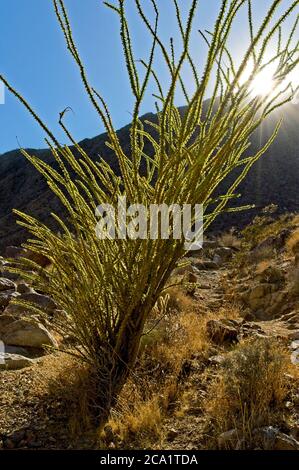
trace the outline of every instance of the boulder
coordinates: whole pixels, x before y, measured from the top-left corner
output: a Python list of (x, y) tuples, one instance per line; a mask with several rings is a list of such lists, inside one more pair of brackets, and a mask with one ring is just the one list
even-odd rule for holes
[(219, 244), (217, 240), (205, 240), (203, 243), (203, 249), (215, 249), (220, 246), (219, 245)]
[(231, 260), (233, 255), (233, 251), (231, 248), (225, 247), (220, 247), (215, 250), (215, 256), (219, 257), (221, 261), (221, 264), (225, 263)]
[[(17, 292), (13, 295), (15, 297), (19, 296), (20, 300), (28, 301), (41, 310), (46, 313), (52, 314), (57, 307), (56, 303), (50, 297), (46, 295), (40, 294), (30, 289), (30, 291), (21, 294)], [(27, 308), (23, 306), (17, 304), (9, 303), (9, 302), (13, 296), (10, 296), (6, 304), (7, 306), (4, 313), (19, 315), (27, 311), (30, 311), (30, 307)], [(0, 306), (1, 304), (1, 294), (0, 296)]]
[(208, 261), (204, 261), (196, 262), (195, 267), (199, 270), (215, 270), (219, 269), (219, 265), (212, 261), (206, 260)]
[(223, 264), (222, 260), (220, 256), (216, 254), (215, 256), (214, 254), (213, 261), (213, 262), (217, 264), (218, 268), (219, 267)]
[(35, 304), (41, 309), (46, 312), (52, 313), (56, 308), (57, 310), (57, 306), (53, 299), (46, 295), (37, 293), (38, 292), (31, 291), (33, 292), (28, 292), (21, 295), (21, 299), (27, 301), (31, 302)]
[(16, 286), (14, 282), (12, 280), (5, 278), (0, 278), (0, 292), (6, 291), (8, 290), (12, 290), (12, 291), (16, 290)]
[(172, 428), (168, 431), (167, 436), (167, 440), (168, 442), (172, 442), (179, 436), (179, 432), (176, 429)]
[(278, 429), (271, 426), (260, 428), (253, 430), (253, 435), (255, 439), (259, 440), (260, 444), (264, 450), (275, 450), (279, 451), (286, 450), (299, 450), (299, 442), (292, 437), (286, 434), (279, 431)]
[(238, 340), (238, 330), (235, 328), (234, 323), (227, 320), (209, 320), (206, 326), (208, 335), (212, 341), (218, 344), (222, 344), (226, 342), (231, 343)]
[(231, 430), (224, 432), (218, 436), (218, 447), (221, 449), (229, 449), (234, 448), (238, 440), (238, 433), (237, 429), (231, 429)]
[(22, 247), (14, 246), (7, 246), (4, 253), (5, 257), (5, 258), (9, 258), (16, 259), (24, 255), (24, 250)]
[(0, 292), (0, 309), (2, 310), (6, 308), (9, 304), (12, 299), (18, 297), (19, 295), (18, 293), (13, 290), (8, 290)]
[(4, 351), (5, 353), (21, 355), (21, 356), (30, 357), (31, 353), (30, 351), (22, 347), (18, 346), (4, 345)]
[(214, 355), (209, 358), (209, 362), (212, 364), (217, 365), (221, 365), (225, 362), (227, 358), (226, 355), (222, 354), (224, 355), (218, 354), (220, 355)]
[(297, 329), (293, 331), (288, 334), (288, 338), (292, 341), (293, 340), (299, 340), (299, 329)]
[(197, 275), (191, 272), (185, 274), (185, 278), (186, 282), (195, 284), (196, 283), (198, 282), (198, 278)]
[(275, 289), (272, 284), (265, 283), (261, 283), (256, 285), (242, 294), (241, 293), (241, 297), (246, 305), (248, 305), (251, 310), (257, 311), (265, 307), (270, 305), (271, 294)]
[(291, 360), (292, 364), (297, 365), (299, 364), (299, 349), (297, 349), (293, 351), (291, 355)]
[(25, 254), (26, 258), (32, 261), (41, 267), (44, 268), (50, 265), (51, 263), (48, 257), (40, 253), (32, 252), (34, 251), (27, 250)]
[(27, 283), (23, 282), (19, 282), (16, 286), (16, 291), (21, 294), (30, 293), (28, 292), (33, 292), (33, 290)]
[(34, 364), (34, 360), (31, 359), (23, 356), (22, 355), (6, 353), (0, 352), (0, 370), (16, 370), (21, 369), (25, 367), (31, 366)]
[(258, 280), (262, 283), (274, 283), (272, 284), (279, 283), (284, 283), (285, 279), (284, 273), (277, 267), (273, 266), (269, 266), (263, 270), (257, 277)]
[(187, 273), (193, 273), (194, 271), (194, 267), (190, 264), (185, 264), (187, 265), (179, 266), (173, 270), (172, 274), (175, 276), (178, 275), (185, 275)]
[(22, 319), (14, 321), (7, 326), (2, 337), (3, 342), (9, 345), (40, 348), (47, 345), (57, 347), (57, 342), (45, 327), (40, 323), (33, 321), (27, 321)]
[(5, 332), (8, 325), (9, 325), (15, 321), (16, 321), (16, 318), (14, 316), (6, 314), (2, 314), (1, 316), (0, 314), (0, 338), (2, 337)]
[(276, 249), (280, 250), (284, 248), (286, 242), (291, 233), (291, 229), (283, 229), (279, 234), (271, 236), (262, 241), (257, 245), (253, 251), (261, 251), (265, 249)]
[(5, 251), (5, 256), (6, 258), (17, 259), (21, 257), (23, 257), (28, 259), (32, 261), (41, 267), (45, 267), (49, 265), (50, 264), (50, 260), (45, 255), (38, 253), (32, 251), (21, 247), (13, 246), (8, 246)]

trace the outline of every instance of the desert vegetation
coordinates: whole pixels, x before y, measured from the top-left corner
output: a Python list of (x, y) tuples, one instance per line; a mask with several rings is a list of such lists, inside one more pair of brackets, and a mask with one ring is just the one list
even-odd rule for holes
[[(31, 114), (44, 131), (56, 163), (55, 168), (24, 149), (23, 154), (45, 178), (50, 188), (63, 204), (67, 215), (65, 219), (53, 213), (58, 229), (53, 229), (32, 216), (16, 211), (20, 225), (31, 234), (23, 249), (48, 260), (48, 266), (41, 266), (34, 256), (10, 259), (7, 269), (53, 300), (57, 308), (52, 326), (57, 338), (51, 344), (73, 358), (71, 381), (81, 380), (80, 395), (74, 402), (75, 413), (87, 427), (95, 427), (103, 443), (115, 445), (115, 434), (124, 445), (142, 446), (155, 445), (165, 439), (162, 429), (163, 414), (173, 405), (180, 390), (182, 377), (190, 375), (195, 360), (198, 368), (211, 359), (211, 349), (218, 338), (225, 353), (237, 340), (238, 322), (231, 313), (235, 304), (224, 315), (230, 323), (218, 334), (223, 318), (198, 310), (195, 284), (200, 283), (200, 272), (184, 272), (183, 291), (171, 285), (173, 272), (185, 255), (184, 240), (168, 239), (141, 237), (136, 221), (131, 239), (98, 239), (95, 229), (97, 221), (96, 208), (103, 203), (116, 206), (120, 197), (125, 197), (128, 204), (181, 204), (203, 204), (205, 231), (221, 212), (248, 209), (229, 207), (237, 195), (237, 188), (250, 169), (273, 143), (280, 126), (279, 122), (267, 143), (255, 153), (249, 155), (251, 136), (273, 111), (292, 100), (296, 92), (288, 78), (298, 64), (298, 49), (295, 39), (298, 17), (293, 28), (282, 38), (283, 21), (295, 11), (297, 0), (277, 19), (274, 15), (281, 1), (275, 0), (259, 27), (255, 29), (250, 0), (222, 0), (213, 32), (199, 32), (197, 41), (205, 41), (207, 48), (205, 70), (198, 70), (190, 51), (190, 43), (196, 31), (195, 16), (199, 1), (191, 0), (188, 18), (183, 20), (179, 1), (173, 0), (181, 42), (180, 47), (164, 45), (159, 33), (159, 2), (152, 1), (153, 17), (146, 16), (140, 0), (133, 1), (141, 23), (152, 41), (148, 57), (137, 63), (134, 53), (134, 42), (124, 0), (106, 4), (119, 19), (121, 43), (134, 102), (130, 132), (130, 152), (126, 154), (118, 138), (106, 101), (92, 86), (76, 45), (66, 9), (63, 0), (53, 0), (54, 9), (69, 52), (78, 68), (83, 86), (107, 133), (107, 147), (113, 150), (117, 164), (117, 171), (107, 164), (104, 154), (95, 162), (80, 146), (65, 125), (66, 109), (60, 113), (59, 123), (73, 147), (61, 144), (31, 106), (2, 74), (0, 78)], [(203, 399), (203, 406), (212, 415), (201, 426), (214, 426), (215, 434), (230, 427), (235, 429), (245, 446), (251, 445), (253, 430), (270, 423), (269, 404), (278, 412), (286, 396), (284, 385), (278, 380), (284, 367), (284, 353), (266, 342), (244, 342), (223, 365), (219, 376), (215, 377), (221, 392), (217, 405)], [(236, 62), (229, 50), (230, 31), (242, 8), (247, 8), (249, 44), (241, 59)], [(252, 80), (269, 65), (275, 63), (274, 88), (265, 95), (253, 95), (251, 88)], [(140, 109), (151, 80), (156, 84), (157, 121), (140, 121)], [(30, 299), (16, 297), (11, 304), (44, 316), (44, 309)], [(253, 244), (246, 248), (259, 263), (265, 256), (251, 250), (263, 239), (260, 233), (252, 235), (249, 230), (243, 234), (243, 244), (247, 235)], [(242, 243), (231, 233), (222, 236), (221, 243), (238, 252)], [(169, 72), (169, 83), (160, 82), (156, 56), (163, 60)], [(181, 114), (175, 104), (178, 90), (183, 92), (186, 102), (185, 113)], [(145, 395), (143, 381), (139, 386), (134, 377), (142, 377), (143, 369), (152, 376)], [(190, 68), (193, 76), (192, 92), (183, 79), (186, 68)], [(235, 179), (223, 193), (218, 189), (232, 173)], [(260, 310), (250, 296), (242, 300), (254, 311)], [(244, 70), (253, 63), (249, 76), (243, 81)], [(147, 363), (160, 365), (152, 372)], [(214, 389), (208, 383), (205, 395)], [(288, 240), (288, 248), (293, 249), (294, 243)], [(252, 366), (248, 372), (245, 365), (250, 362)], [(65, 354), (59, 353), (62, 362)], [(221, 406), (221, 414), (215, 411)]]

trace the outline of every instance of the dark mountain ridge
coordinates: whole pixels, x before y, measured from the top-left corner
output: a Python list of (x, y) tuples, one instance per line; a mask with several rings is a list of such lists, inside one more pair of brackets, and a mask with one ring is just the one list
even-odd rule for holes
[[(272, 203), (278, 205), (278, 213), (299, 211), (298, 185), (299, 181), (299, 105), (290, 103), (272, 115), (254, 135), (251, 142), (250, 154), (260, 147), (271, 134), (278, 119), (284, 115), (284, 119), (279, 134), (275, 142), (250, 172), (239, 188), (242, 197), (237, 201), (238, 205), (255, 204), (257, 208), (241, 213), (220, 215), (211, 229), (218, 230), (227, 229), (232, 226), (241, 227), (247, 223), (264, 207)], [(16, 224), (15, 215), (11, 212), (15, 208), (39, 218), (44, 222), (50, 223), (49, 213), (54, 212), (61, 214), (63, 210), (60, 203), (50, 190), (42, 177), (22, 155), (19, 149), (0, 155), (0, 252), (8, 245), (21, 244), (26, 238), (26, 234), (23, 229)], [(96, 159), (100, 153), (113, 167), (117, 168), (113, 152), (104, 144), (108, 135), (103, 134), (90, 139), (84, 139), (80, 144), (89, 155)], [(130, 150), (129, 136), (130, 124), (117, 131), (124, 150), (128, 155)], [(52, 154), (48, 149), (42, 150), (29, 149), (29, 153), (40, 156), (48, 163), (55, 164)], [(157, 117), (152, 114), (148, 114), (141, 118), (153, 120)]]

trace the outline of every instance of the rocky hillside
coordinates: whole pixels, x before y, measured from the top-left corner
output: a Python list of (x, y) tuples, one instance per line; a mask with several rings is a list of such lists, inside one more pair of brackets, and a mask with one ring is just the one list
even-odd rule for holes
[[(271, 118), (253, 138), (251, 152), (260, 146), (271, 133), (275, 123), (283, 111), (284, 121), (279, 136), (267, 153), (251, 172), (240, 188), (243, 198), (237, 202), (242, 204), (255, 203), (258, 211), (263, 207), (271, 203), (277, 204), (281, 213), (283, 211), (299, 211), (299, 200), (297, 196), (297, 191), (299, 180), (299, 111), (299, 105), (289, 104), (281, 111)], [(49, 212), (54, 211), (61, 214), (62, 209), (60, 204), (47, 187), (43, 179), (37, 172), (25, 159), (17, 149), (0, 156), (0, 248), (1, 252), (8, 245), (18, 245), (26, 238), (26, 234), (16, 225), (12, 211), (13, 207), (39, 217), (42, 221), (49, 221)], [(112, 152), (105, 145), (106, 134), (90, 139), (86, 139), (81, 142), (82, 147), (95, 159), (100, 154), (115, 167), (115, 162)], [(251, 211), (240, 215), (220, 217), (214, 226), (215, 230), (234, 225), (243, 225), (248, 222), (255, 212)], [(129, 154), (129, 125), (119, 131), (119, 137), (125, 151)], [(45, 160), (53, 165), (53, 159), (48, 150), (31, 150), (30, 153), (41, 156)], [(149, 118), (154, 121), (155, 115), (147, 115), (142, 119)]]
[[(1, 262), (0, 285), (0, 337), (5, 350), (0, 353), (0, 449), (88, 449), (98, 447), (112, 449), (246, 449), (299, 450), (299, 216), (283, 216), (275, 220), (266, 214), (249, 226), (237, 237), (230, 232), (206, 241), (203, 250), (192, 254), (184, 265), (175, 269), (170, 280), (169, 299), (166, 316), (154, 311), (146, 326), (136, 366), (99, 440), (95, 440), (88, 404), (89, 388), (88, 369), (72, 357), (60, 352), (63, 345), (72, 353), (74, 344), (70, 338), (65, 338), (56, 333), (55, 322), (68, 321), (63, 311), (47, 296), (7, 272), (5, 260)], [(38, 305), (44, 314), (36, 314), (12, 303), (15, 298), (29, 300)]]

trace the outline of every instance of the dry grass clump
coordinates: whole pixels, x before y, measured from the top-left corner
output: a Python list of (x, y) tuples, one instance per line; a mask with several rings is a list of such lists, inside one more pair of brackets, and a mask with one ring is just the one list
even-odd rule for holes
[(186, 312), (192, 310), (194, 307), (194, 300), (189, 294), (188, 289), (183, 286), (175, 286), (167, 290), (168, 297), (168, 311)]
[(160, 444), (163, 437), (162, 426), (162, 414), (163, 410), (158, 396), (144, 399), (139, 391), (133, 389), (133, 384), (129, 383), (121, 396), (117, 407), (112, 410), (111, 416), (101, 435), (102, 440), (106, 447), (112, 447), (140, 449), (152, 447)]
[(299, 229), (297, 229), (291, 234), (286, 243), (286, 247), (288, 252), (293, 254), (297, 254), (299, 251)]
[(41, 385), (43, 388), (44, 396), (53, 401), (62, 402), (68, 418), (68, 422), (66, 422), (66, 430), (69, 434), (71, 439), (79, 439), (85, 434), (95, 435), (96, 429), (95, 424), (97, 416), (99, 412), (95, 405), (96, 402), (95, 373), (91, 367), (75, 357), (59, 353), (46, 359), (44, 366), (39, 373)]
[(240, 344), (235, 351), (228, 355), (216, 380), (211, 387), (210, 394), (207, 404), (207, 410), (210, 417), (215, 437), (228, 430), (235, 429), (239, 440), (243, 442), (245, 447), (252, 447), (254, 438), (253, 431), (259, 427), (276, 423), (282, 420), (283, 403), (287, 393), (287, 388), (284, 374), (288, 366), (288, 358), (283, 349), (271, 340), (255, 339)]
[(291, 270), (288, 275), (288, 283), (289, 291), (292, 295), (297, 296), (299, 295), (299, 266), (297, 266)]
[(255, 271), (257, 275), (261, 274), (266, 270), (272, 266), (272, 264), (270, 260), (266, 259), (261, 261), (257, 264)]

